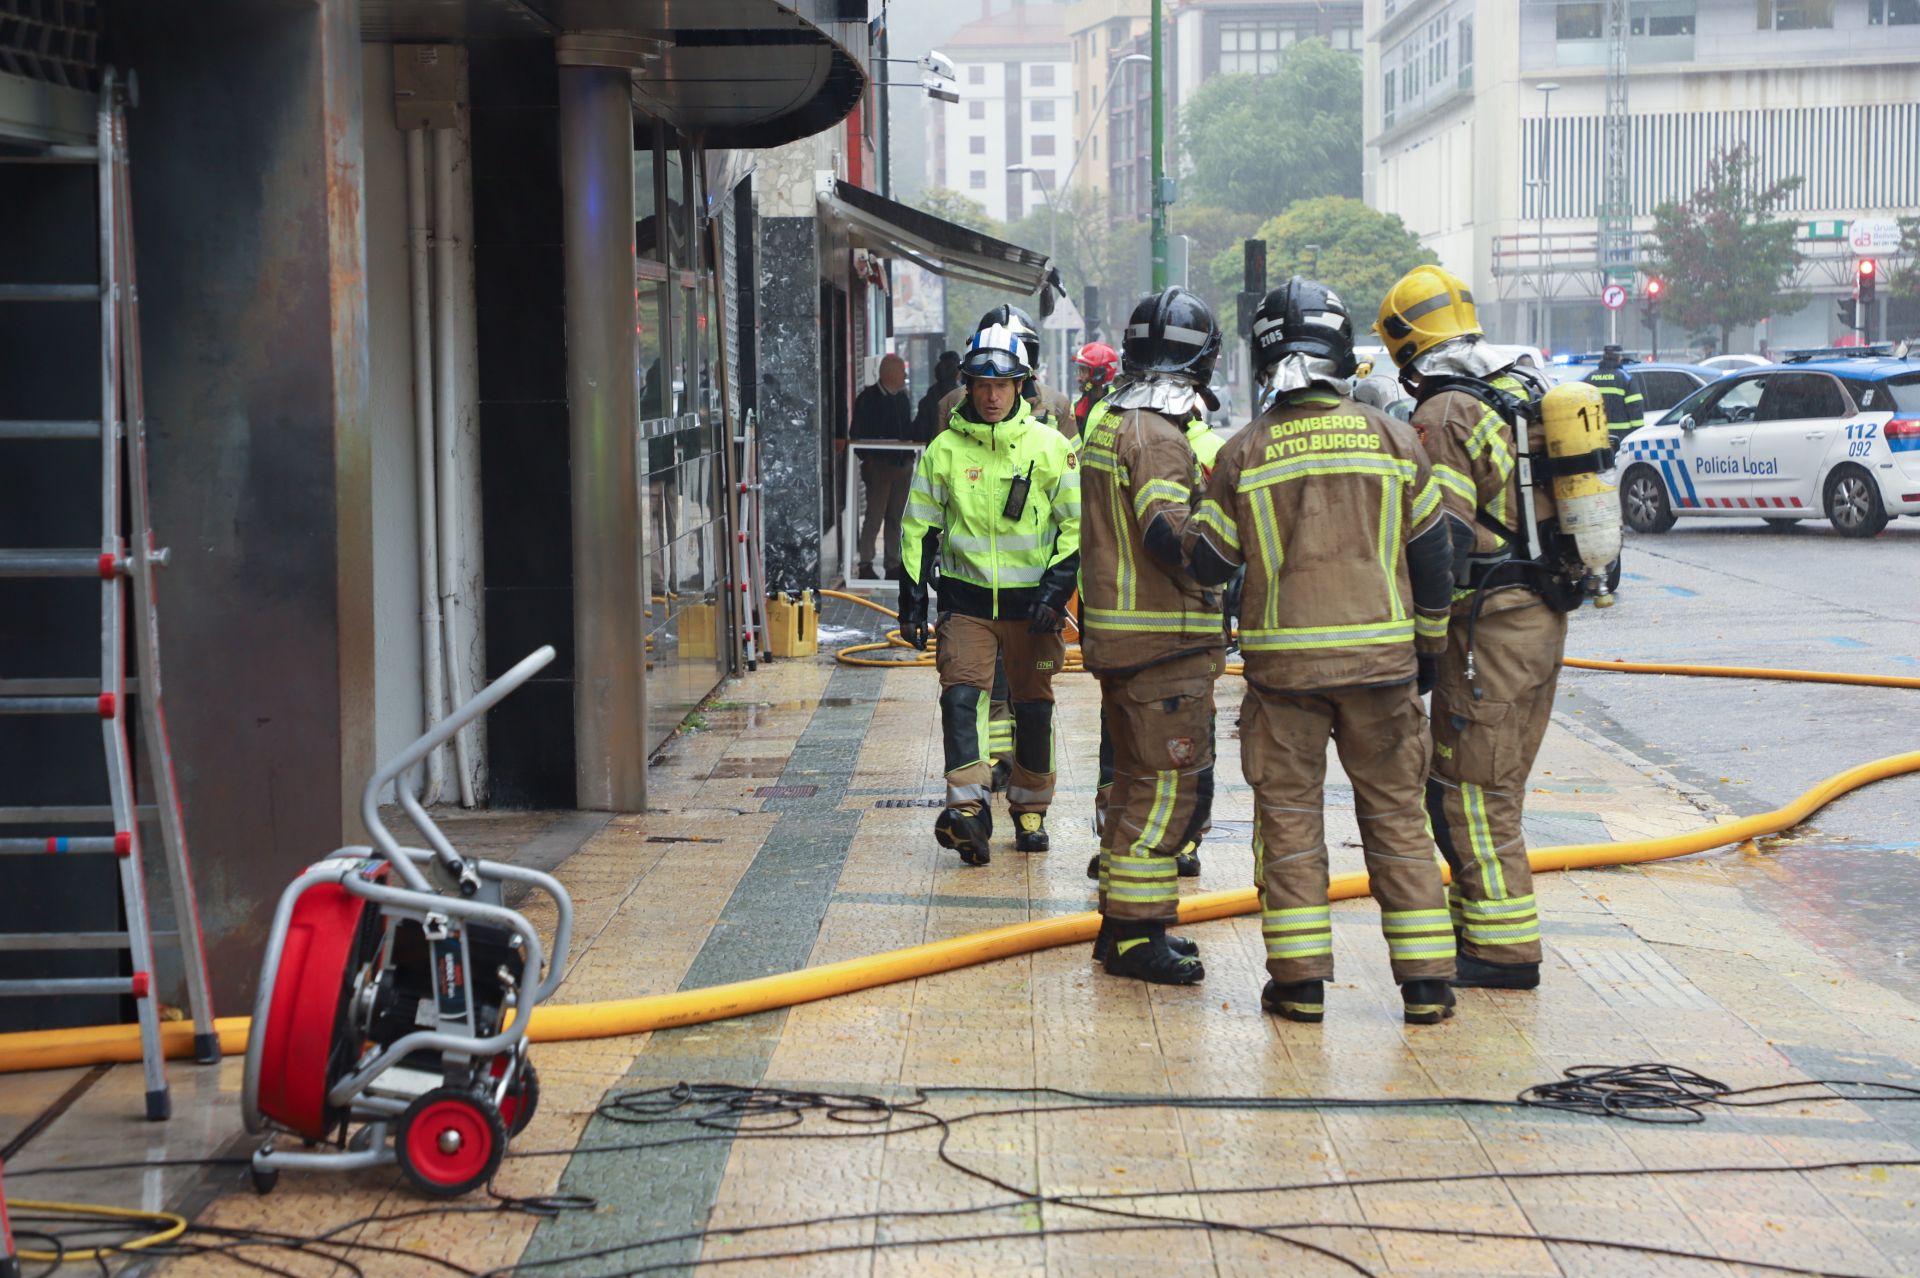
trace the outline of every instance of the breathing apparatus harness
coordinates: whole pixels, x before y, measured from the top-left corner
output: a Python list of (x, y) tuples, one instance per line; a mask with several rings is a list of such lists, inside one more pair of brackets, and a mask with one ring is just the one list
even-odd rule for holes
[[(1452, 390), (1468, 394), (1502, 418), (1512, 429), (1516, 446), (1512, 482), (1517, 492), (1521, 529), (1510, 529), (1476, 501), (1474, 512), (1476, 523), (1499, 539), (1499, 549), (1485, 555), (1468, 550), (1456, 558), (1456, 576), (1472, 594), (1465, 650), (1465, 675), (1475, 701), (1484, 697), (1476, 678), (1475, 639), (1478, 618), (1487, 595), (1501, 582), (1535, 591), (1555, 613), (1571, 613), (1591, 594), (1608, 592), (1610, 584), (1594, 585), (1594, 575), (1583, 561), (1571, 536), (1561, 530), (1559, 518), (1536, 519), (1534, 483), (1550, 483), (1558, 477), (1606, 473), (1614, 467), (1614, 451), (1611, 445), (1570, 455), (1551, 455), (1543, 435), (1536, 446), (1528, 425), (1542, 425), (1542, 400), (1518, 395), (1466, 373), (1423, 377), (1418, 385), (1420, 401)], [(1514, 370), (1507, 369), (1523, 381), (1531, 380)]]

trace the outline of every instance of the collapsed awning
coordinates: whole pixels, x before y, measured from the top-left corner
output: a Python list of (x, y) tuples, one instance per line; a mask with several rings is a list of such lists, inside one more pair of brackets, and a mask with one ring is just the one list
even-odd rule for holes
[(882, 256), (902, 258), (949, 279), (1009, 289), (1026, 296), (1038, 293), (1047, 277), (1049, 262), (1046, 255), (1015, 245), (841, 181), (836, 181), (832, 193), (820, 195), (823, 214), (844, 225), (857, 245)]

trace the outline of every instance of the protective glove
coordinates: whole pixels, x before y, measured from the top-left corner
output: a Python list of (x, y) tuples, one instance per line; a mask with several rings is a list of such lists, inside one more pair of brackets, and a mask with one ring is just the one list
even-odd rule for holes
[(904, 565), (898, 571), (897, 577), (899, 606), (898, 617), (902, 637), (917, 650), (925, 651), (928, 641), (928, 592), (926, 582), (911, 579)]
[(1431, 692), (1437, 683), (1440, 666), (1440, 654), (1418, 653), (1417, 658), (1417, 669), (1416, 686), (1418, 694), (1425, 695)]
[(1029, 610), (1029, 633), (1035, 635), (1060, 631), (1063, 625), (1067, 602), (1077, 585), (1079, 556), (1075, 553), (1064, 557), (1048, 567), (1036, 592), (1036, 598)]
[(1060, 631), (1064, 623), (1064, 619), (1059, 609), (1045, 599), (1038, 599), (1029, 608), (1029, 634), (1038, 635)]

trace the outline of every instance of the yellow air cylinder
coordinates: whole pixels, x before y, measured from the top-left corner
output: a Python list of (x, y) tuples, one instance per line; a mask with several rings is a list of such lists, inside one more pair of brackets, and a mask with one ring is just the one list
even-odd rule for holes
[[(1599, 472), (1555, 476), (1552, 485), (1561, 530), (1573, 538), (1583, 565), (1598, 584), (1592, 596), (1596, 607), (1609, 607), (1614, 601), (1605, 584), (1610, 565), (1619, 557), (1621, 546), (1621, 515), (1614, 469)], [(1542, 400), (1542, 429), (1548, 454), (1551, 458), (1576, 457), (1608, 448), (1609, 434), (1604, 402), (1600, 390), (1583, 382), (1567, 382), (1552, 388)]]

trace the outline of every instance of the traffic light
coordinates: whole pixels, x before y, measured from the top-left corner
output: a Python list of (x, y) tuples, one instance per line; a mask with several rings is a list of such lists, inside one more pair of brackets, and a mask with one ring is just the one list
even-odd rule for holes
[(1657, 278), (1651, 276), (1646, 283), (1646, 302), (1649, 310), (1658, 310), (1664, 291), (1664, 282)]
[(1877, 280), (1877, 266), (1876, 259), (1870, 258), (1859, 259), (1856, 267), (1857, 295), (1859, 302), (1864, 306), (1871, 305), (1875, 299)]
[(1858, 308), (1857, 302), (1851, 298), (1843, 298), (1838, 300), (1838, 309), (1841, 326), (1849, 332), (1857, 331), (1859, 327), (1857, 320)]

